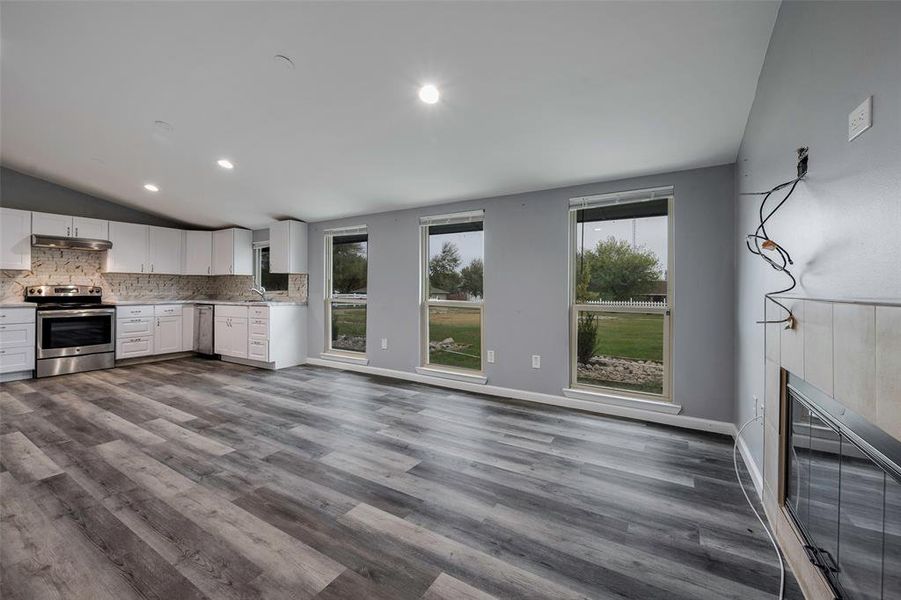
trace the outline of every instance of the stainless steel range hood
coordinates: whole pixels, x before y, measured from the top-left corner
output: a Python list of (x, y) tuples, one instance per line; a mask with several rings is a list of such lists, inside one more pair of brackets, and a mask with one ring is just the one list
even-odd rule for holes
[(101, 251), (110, 249), (112, 245), (111, 241), (105, 240), (82, 238), (76, 238), (60, 236), (40, 235), (32, 234), (32, 247), (42, 247), (64, 249), (69, 249), (95, 251)]

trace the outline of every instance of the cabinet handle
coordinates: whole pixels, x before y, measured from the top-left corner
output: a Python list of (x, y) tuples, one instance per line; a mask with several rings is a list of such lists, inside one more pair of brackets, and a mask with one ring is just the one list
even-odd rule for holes
[(208, 266), (208, 275), (211, 274), (211, 268), (212, 267)]
[(233, 267), (231, 264), (229, 267), (229, 273), (232, 274), (233, 272)]
[(144, 271), (144, 266), (142, 262), (141, 269), (142, 274)]
[(151, 264), (151, 273), (155, 272), (154, 271), (154, 266), (155, 265)]

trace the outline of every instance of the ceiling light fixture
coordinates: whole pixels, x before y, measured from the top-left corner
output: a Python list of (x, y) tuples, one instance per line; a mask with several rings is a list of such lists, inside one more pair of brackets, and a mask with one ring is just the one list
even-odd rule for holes
[(437, 87), (432, 84), (426, 84), (421, 87), (418, 93), (419, 99), (426, 104), (434, 104), (438, 102), (440, 98), (440, 93)]
[(158, 192), (159, 190), (158, 186), (155, 185), (151, 183), (148, 183), (143, 186), (146, 190), (153, 192)]
[(227, 159), (221, 159), (217, 161), (217, 163), (221, 168), (225, 169), (230, 170), (234, 168), (234, 164), (230, 161)]

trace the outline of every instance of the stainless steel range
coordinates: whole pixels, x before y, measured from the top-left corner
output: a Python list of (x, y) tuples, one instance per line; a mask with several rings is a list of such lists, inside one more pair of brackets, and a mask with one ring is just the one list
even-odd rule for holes
[(113, 367), (115, 359), (115, 306), (102, 303), (102, 288), (93, 286), (59, 285), (30, 287), (26, 289), (25, 301), (36, 303), (36, 377), (44, 377)]

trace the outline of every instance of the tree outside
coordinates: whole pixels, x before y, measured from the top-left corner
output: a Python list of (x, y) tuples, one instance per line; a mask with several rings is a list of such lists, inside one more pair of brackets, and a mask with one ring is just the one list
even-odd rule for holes
[(333, 248), (332, 265), (333, 271), (333, 294), (351, 294), (365, 289), (367, 285), (367, 242), (357, 242), (355, 243), (343, 243), (335, 244)]
[(577, 301), (582, 302), (597, 300), (610, 301), (620, 301), (637, 300), (654, 290), (656, 283), (660, 280), (662, 275), (656, 255), (648, 249), (634, 247), (626, 241), (611, 237), (604, 241), (600, 241), (594, 249), (586, 249), (579, 253), (578, 258), (579, 278), (577, 282)]

